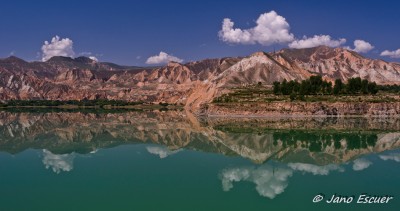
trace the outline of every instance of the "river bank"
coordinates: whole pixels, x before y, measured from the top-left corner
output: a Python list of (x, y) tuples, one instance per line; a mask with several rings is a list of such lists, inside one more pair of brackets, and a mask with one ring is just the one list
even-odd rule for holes
[(213, 103), (204, 105), (196, 115), (203, 116), (225, 116), (238, 117), (245, 116), (249, 117), (288, 116), (400, 116), (400, 102), (381, 102), (377, 103), (365, 102), (256, 102), (252, 103)]

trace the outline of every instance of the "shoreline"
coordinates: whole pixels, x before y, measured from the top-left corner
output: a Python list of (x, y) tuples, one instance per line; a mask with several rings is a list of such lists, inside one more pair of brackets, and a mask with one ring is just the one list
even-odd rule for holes
[(255, 103), (241, 103), (219, 104), (208, 104), (199, 109), (198, 116), (219, 117), (227, 116), (234, 117), (300, 117), (353, 117), (351, 116), (360, 117), (400, 117), (400, 102), (384, 102), (376, 103), (354, 102), (259, 102)]
[(308, 117), (313, 118), (400, 118), (400, 114), (392, 115), (312, 115), (292, 114), (288, 115), (284, 114), (278, 115), (230, 115), (215, 115), (211, 114), (213, 115), (201, 115), (198, 117), (215, 118), (245, 118), (264, 119), (285, 118), (289, 119), (306, 118)]
[(145, 105), (125, 106), (72, 106), (68, 105), (66, 106), (8, 106), (0, 107), (0, 111), (2, 109), (37, 109), (35, 108), (44, 109), (77, 109), (75, 110), (84, 109), (97, 109), (108, 110), (129, 109), (136, 110), (152, 109), (157, 110), (161, 109), (176, 110), (183, 109), (183, 107), (181, 106), (173, 106), (149, 105)]
[(147, 104), (133, 105), (92, 105), (88, 106), (82, 105), (58, 105), (54, 106), (48, 105), (32, 105), (4, 106), (0, 107), (0, 111), (47, 109), (58, 110), (91, 110), (106, 111), (129, 110), (133, 111), (158, 110), (162, 111), (173, 110), (179, 110), (191, 113), (199, 118), (205, 117), (208, 118), (263, 118), (267, 119), (282, 118), (291, 118), (291, 119), (312, 117), (315, 118), (358, 118), (362, 117), (369, 118), (400, 118), (400, 102), (381, 102), (377, 103), (355, 102), (254, 102), (250, 103), (236, 103), (214, 104), (216, 103), (203, 104), (199, 109), (193, 110), (189, 107), (174, 105)]

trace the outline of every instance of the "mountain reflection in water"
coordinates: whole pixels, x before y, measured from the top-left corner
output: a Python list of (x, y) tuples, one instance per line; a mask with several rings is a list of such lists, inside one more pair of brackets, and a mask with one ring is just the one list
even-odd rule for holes
[[(221, 170), (219, 176), (223, 191), (230, 191), (238, 181), (253, 182), (257, 191), (261, 196), (272, 199), (284, 192), (290, 179), (295, 172), (319, 176), (326, 176), (333, 172), (345, 172), (345, 165), (354, 171), (362, 171), (374, 165), (372, 161), (362, 156), (374, 153), (378, 153), (399, 148), (400, 142), (400, 119), (392, 118), (224, 118), (198, 119), (188, 113), (178, 111), (158, 112), (134, 112), (100, 113), (74, 112), (13, 112), (1, 111), (0, 116), (0, 151), (16, 154), (31, 148), (41, 150), (43, 165), (57, 174), (74, 170), (74, 159), (104, 149), (127, 144), (145, 144), (146, 152), (164, 160), (184, 150), (191, 150), (222, 154), (226, 156), (238, 156), (251, 160), (254, 165), (248, 166), (229, 167)], [(379, 154), (380, 160), (400, 162), (400, 154), (394, 153)]]
[(251, 160), (256, 163), (262, 163), (270, 159), (286, 162), (300, 162), (321, 165), (325, 165), (333, 163), (342, 163), (356, 158), (360, 155), (394, 149), (400, 147), (400, 123), (400, 119), (380, 118), (375, 119), (359, 118), (327, 118), (275, 119), (270, 118), (258, 119), (197, 119), (189, 114), (177, 111), (163, 112), (90, 113), (74, 112), (26, 113), (16, 113), (1, 111), (0, 116), (0, 150), (14, 154), (18, 153), (30, 148), (39, 149), (45, 149), (44, 154), (49, 153), (56, 155), (61, 155), (73, 153), (86, 154), (101, 148), (108, 148), (125, 144), (148, 143), (162, 145), (157, 147), (149, 147), (148, 151), (163, 158), (184, 148), (233, 156), (241, 156)]

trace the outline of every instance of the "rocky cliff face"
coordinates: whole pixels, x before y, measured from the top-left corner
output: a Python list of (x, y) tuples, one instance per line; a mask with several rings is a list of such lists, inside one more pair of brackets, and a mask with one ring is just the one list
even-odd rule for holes
[(368, 59), (352, 51), (340, 48), (335, 49), (323, 46), (314, 48), (304, 49), (284, 49), (280, 51), (271, 53), (259, 52), (244, 58), (233, 58), (211, 59), (183, 64), (172, 62), (163, 67), (153, 68), (143, 68), (122, 66), (110, 63), (97, 62), (85, 57), (79, 57), (74, 59), (65, 57), (54, 57), (46, 62), (27, 62), (15, 57), (11, 57), (0, 60), (0, 100), (19, 99), (79, 100), (84, 98), (91, 99), (101, 98), (134, 101), (143, 101), (151, 103), (165, 102), (185, 105), (188, 109), (196, 111), (204, 104), (210, 102), (213, 98), (229, 91), (229, 88), (258, 83), (271, 84), (275, 81), (290, 80), (303, 80), (314, 74), (322, 75), (326, 80), (334, 81), (337, 77), (343, 80), (353, 77), (360, 77), (381, 84), (400, 84), (400, 64)]
[(396, 84), (400, 82), (399, 74), (400, 68), (399, 64), (386, 62), (382, 60), (374, 60), (366, 58), (356, 53), (356, 52), (341, 48), (337, 48), (333, 49), (325, 46), (307, 49), (284, 49), (275, 54), (278, 56), (283, 57), (295, 62), (299, 67), (313, 74), (318, 74), (323, 76), (329, 80), (339, 78), (345, 81), (349, 78), (356, 77), (360, 77), (370, 81), (374, 81), (379, 84)]

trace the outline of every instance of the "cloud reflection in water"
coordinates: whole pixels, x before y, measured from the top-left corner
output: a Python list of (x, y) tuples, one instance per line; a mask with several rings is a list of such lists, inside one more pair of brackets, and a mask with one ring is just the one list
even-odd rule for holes
[(320, 166), (311, 164), (301, 163), (289, 163), (288, 165), (291, 169), (299, 171), (306, 173), (311, 173), (314, 175), (328, 175), (330, 171), (336, 171), (343, 172), (344, 170), (344, 168), (334, 164), (324, 165), (326, 166)]
[(284, 192), (284, 191), (288, 185), (288, 179), (292, 176), (295, 171), (299, 171), (305, 173), (311, 173), (314, 175), (328, 175), (332, 171), (344, 172), (344, 168), (338, 165), (332, 164), (324, 166), (319, 166), (311, 164), (301, 163), (290, 163), (285, 166), (274, 166), (269, 164), (265, 164), (259, 167), (246, 167), (230, 168), (222, 170), (220, 177), (222, 184), (222, 190), (227, 191), (232, 190), (234, 182), (246, 181), (254, 183), (257, 191), (261, 196), (266, 197), (272, 199), (278, 195)]
[(364, 158), (360, 158), (353, 161), (353, 170), (355, 171), (359, 171), (363, 170), (367, 168), (371, 165), (372, 165), (372, 162)]
[(233, 188), (233, 182), (246, 181), (252, 182), (256, 185), (256, 189), (258, 193), (262, 196), (272, 199), (277, 195), (283, 193), (288, 184), (287, 179), (292, 176), (292, 170), (288, 168), (282, 167), (275, 167), (271, 165), (266, 164), (257, 168), (251, 167), (247, 167), (227, 169), (223, 170), (221, 174), (222, 186), (224, 191), (228, 191)]
[(42, 161), (46, 168), (47, 169), (51, 168), (54, 172), (58, 174), (63, 171), (70, 172), (73, 168), (73, 161), (75, 157), (75, 153), (67, 154), (61, 154), (63, 155), (54, 154), (48, 150), (44, 149), (43, 150), (43, 159)]
[(181, 151), (181, 149), (176, 150), (172, 151), (167, 148), (168, 147), (158, 146), (149, 146), (145, 148), (147, 149), (147, 151), (152, 154), (157, 155), (162, 159), (174, 154), (175, 154)]
[(385, 161), (389, 160), (392, 160), (398, 162), (400, 162), (400, 153), (392, 153), (387, 155), (382, 155), (378, 156), (383, 160)]

